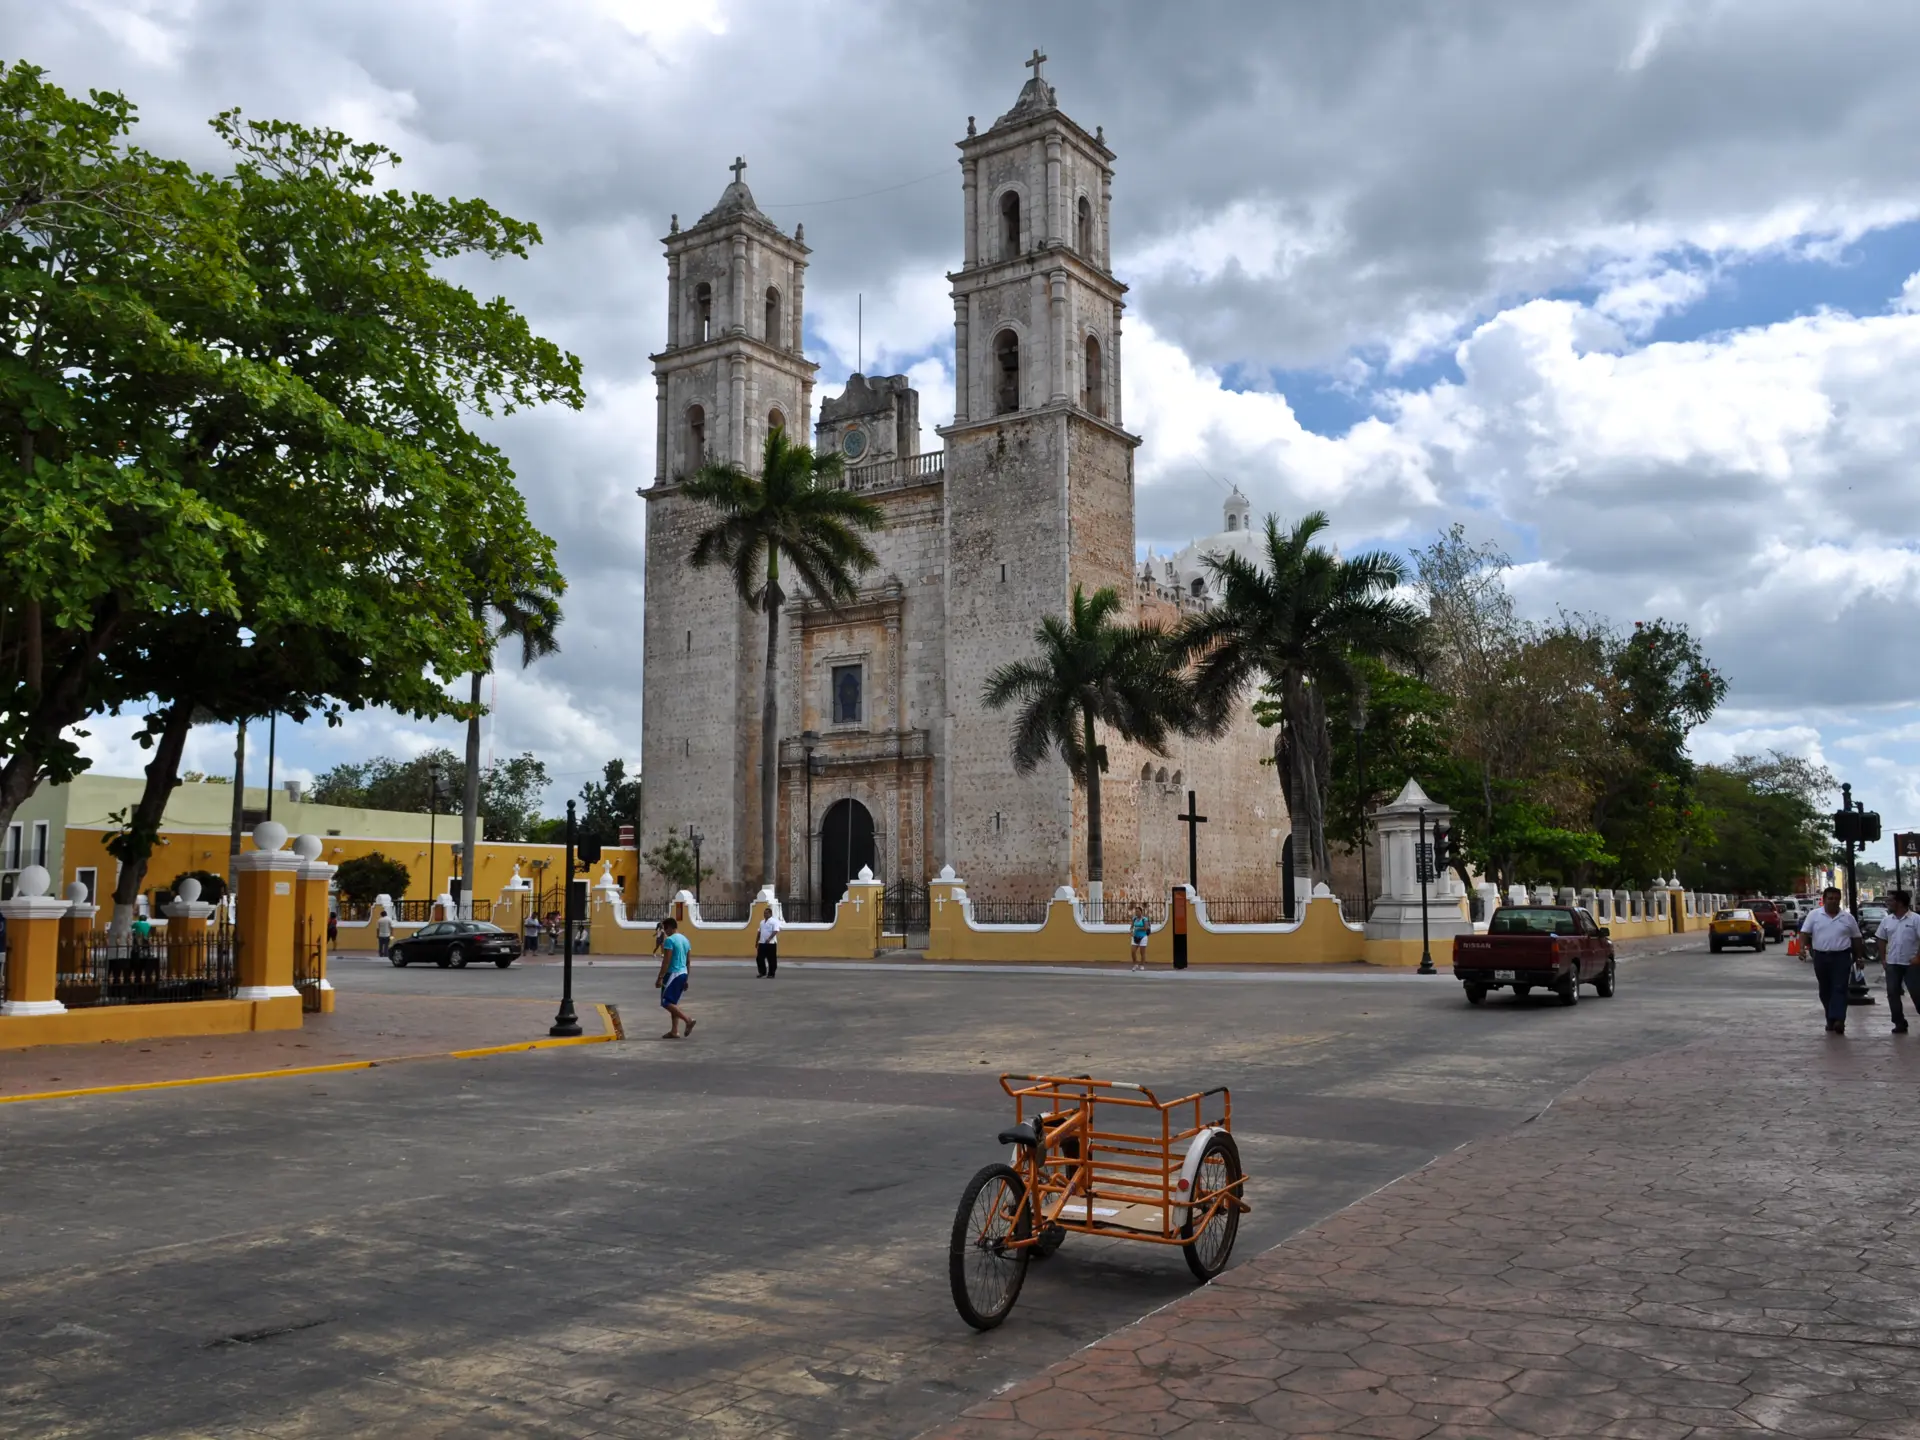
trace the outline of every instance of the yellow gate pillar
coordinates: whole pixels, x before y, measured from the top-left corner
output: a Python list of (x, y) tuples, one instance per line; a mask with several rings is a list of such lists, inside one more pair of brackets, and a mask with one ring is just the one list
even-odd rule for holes
[(90, 940), (98, 907), (88, 899), (87, 888), (84, 883), (76, 880), (66, 887), (67, 910), (59, 922), (60, 943), (64, 947), (84, 947)]
[(257, 1003), (255, 1029), (299, 1028), (301, 1021), (300, 991), (292, 984), (296, 909), (294, 886), (303, 859), (294, 852), (283, 849), (288, 835), (284, 826), (269, 820), (253, 829), (254, 849), (243, 852), (234, 860), (238, 878), (237, 939), (238, 999)]
[(944, 865), (938, 875), (929, 882), (929, 945), (926, 953), (928, 960), (966, 958), (960, 938), (967, 930), (963, 907), (966, 897), (964, 881), (957, 877), (951, 865)]
[(335, 993), (327, 974), (330, 951), (327, 938), (331, 884), (336, 867), (319, 860), (325, 844), (317, 835), (303, 834), (294, 840), (292, 848), (301, 861), (295, 880), (295, 932), (301, 947), (314, 947), (321, 1013), (332, 1013), (335, 1008)]
[(202, 886), (200, 881), (190, 876), (183, 880), (173, 899), (163, 910), (167, 920), (166, 943), (169, 975), (176, 977), (188, 976), (207, 963), (208, 921), (216, 907), (213, 903), (200, 900)]
[(0, 1016), (19, 1017), (64, 1013), (66, 1007), (55, 996), (61, 922), (70, 904), (64, 898), (48, 895), (52, 880), (46, 868), (35, 864), (19, 872), (14, 898), (0, 903), (0, 914), (6, 918), (8, 934), (8, 955), (5, 998), (0, 1003)]

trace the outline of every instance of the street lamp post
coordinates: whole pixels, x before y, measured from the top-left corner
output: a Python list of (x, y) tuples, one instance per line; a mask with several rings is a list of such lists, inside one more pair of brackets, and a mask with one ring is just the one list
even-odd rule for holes
[(428, 901), (430, 908), (435, 897), (435, 849), (437, 829), (437, 809), (440, 779), (437, 762), (430, 761), (427, 770), (427, 785), (430, 810), (430, 832), (428, 856), (429, 866)]
[(567, 806), (565, 837), (565, 866), (563, 878), (563, 994), (549, 1035), (556, 1037), (576, 1037), (583, 1033), (574, 1006), (572, 980), (574, 946), (573, 903), (574, 889), (576, 802), (569, 799)]
[(814, 754), (820, 739), (818, 732), (809, 729), (803, 731), (800, 738), (805, 761), (806, 819), (807, 859), (806, 866), (806, 900), (808, 919), (813, 920), (819, 918), (815, 909), (814, 888), (814, 854), (815, 842), (812, 805), (812, 781), (814, 773)]
[(704, 837), (702, 832), (696, 827), (688, 825), (688, 837), (693, 848), (695, 864), (694, 895), (696, 905), (700, 902), (701, 862), (701, 847)]

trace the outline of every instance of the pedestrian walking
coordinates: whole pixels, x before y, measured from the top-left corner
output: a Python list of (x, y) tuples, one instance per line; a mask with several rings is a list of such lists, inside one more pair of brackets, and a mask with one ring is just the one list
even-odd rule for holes
[(762, 978), (773, 978), (777, 972), (777, 938), (784, 925), (775, 908), (770, 905), (758, 929), (756, 947), (756, 964), (758, 976)]
[(1822, 904), (1802, 921), (1801, 932), (1809, 949), (1829, 1033), (1844, 1034), (1847, 1016), (1849, 983), (1855, 959), (1865, 951), (1863, 935), (1855, 916), (1841, 909), (1841, 891), (1836, 887), (1829, 887), (1822, 892)]
[(327, 942), (330, 950), (336, 945), (338, 934), (338, 914), (330, 911), (327, 918)]
[(528, 954), (538, 954), (540, 949), (540, 940), (542, 925), (538, 913), (529, 911), (523, 925), (523, 951)]
[(1911, 909), (1911, 894), (1905, 889), (1894, 889), (1888, 896), (1888, 915), (1878, 926), (1875, 938), (1884, 970), (1893, 1034), (1907, 1033), (1909, 1027), (1904, 1013), (1903, 994), (1913, 1000), (1916, 1010), (1920, 1010), (1920, 914)]
[(381, 906), (375, 925), (379, 958), (388, 958), (393, 932), (393, 924), (390, 910), (385, 906)]
[(560, 910), (553, 910), (548, 913), (545, 930), (549, 953), (562, 953), (564, 939), (562, 932), (563, 919)]
[(661, 1005), (670, 1015), (670, 1029), (662, 1038), (669, 1039), (681, 1038), (679, 1027), (684, 1025), (684, 1033), (689, 1036), (696, 1023), (678, 1005), (690, 983), (690, 944), (686, 937), (678, 932), (677, 922), (670, 917), (661, 923), (664, 931), (662, 960), (655, 987), (661, 990)]
[(1148, 943), (1150, 928), (1144, 907), (1137, 903), (1133, 907), (1130, 932), (1131, 970), (1144, 971), (1146, 967)]

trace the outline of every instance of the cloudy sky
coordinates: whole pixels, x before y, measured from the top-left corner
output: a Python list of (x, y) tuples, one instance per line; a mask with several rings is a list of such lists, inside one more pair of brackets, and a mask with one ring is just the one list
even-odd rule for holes
[[(541, 754), (569, 792), (611, 755), (639, 759), (643, 507), (632, 490), (653, 471), (653, 389), (646, 355), (664, 340), (662, 233), (713, 204), (736, 152), (764, 209), (808, 230), (807, 347), (830, 394), (855, 363), (855, 296), (864, 296), (866, 368), (915, 374), (929, 427), (951, 416), (951, 308), (943, 275), (960, 256), (957, 138), (1011, 104), (1038, 44), (1065, 109), (1116, 147), (1114, 266), (1132, 289), (1124, 371), (1128, 425), (1139, 432), (1139, 539), (1162, 549), (1217, 529), (1225, 481), (1284, 516), (1326, 507), (1343, 545), (1415, 546), (1454, 520), (1511, 551), (1524, 607), (1686, 620), (1731, 679), (1728, 706), (1693, 746), (1706, 761), (1772, 746), (1822, 758), (1892, 825), (1920, 822), (1920, 565), (1913, 520), (1920, 495), (1920, 7), (1880, 0), (1344, 0), (925, 4), (720, 0), (0, 0), (4, 53), (37, 61), (69, 88), (117, 87), (140, 104), (144, 145), (219, 164), (205, 118), (224, 106), (340, 127), (402, 151), (407, 185), (486, 198), (545, 232), (534, 259), (474, 273), (585, 362), (588, 409), (520, 417), (500, 427), (537, 521), (557, 537), (571, 586), (562, 656), (499, 678), (493, 750)], [(281, 734), (286, 775), (457, 737), (390, 717), (358, 716), (343, 728)], [(121, 726), (102, 724), (91, 742), (103, 768), (140, 763)], [(196, 734), (188, 764), (231, 768), (231, 732)]]

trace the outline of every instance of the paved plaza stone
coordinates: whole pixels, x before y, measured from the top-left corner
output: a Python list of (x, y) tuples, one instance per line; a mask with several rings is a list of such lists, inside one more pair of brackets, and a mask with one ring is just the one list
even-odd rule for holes
[[(1573, 1008), (1498, 997), (1473, 1010), (1450, 980), (1390, 975), (1077, 975), (795, 966), (764, 982), (749, 967), (695, 966), (695, 1036), (0, 1106), (0, 1436), (549, 1436), (697, 1437), (964, 1434), (1532, 1434), (1918, 1434), (1905, 1385), (1913, 1277), (1895, 1244), (1907, 1204), (1906, 1058), (1875, 1015), (1842, 1041), (1824, 1036), (1804, 967), (1780, 955), (1708, 957), (1695, 941), (1686, 954), (1634, 948), (1617, 999)], [(1234, 1270), (1198, 1291), (1175, 1253), (1079, 1236), (1032, 1274), (1007, 1325), (983, 1336), (965, 1329), (946, 1294), (945, 1239), (966, 1176), (999, 1153), (1000, 1069), (1073, 1068), (1179, 1089), (1227, 1081), (1254, 1188)], [(520, 1007), (551, 1013), (552, 970), (414, 972), (348, 959), (334, 972), (345, 1016)], [(618, 1004), (632, 1036), (648, 1037), (649, 968), (601, 966), (582, 977), (580, 1001)]]
[(939, 1430), (941, 1440), (1132, 1436), (1367, 1436), (1395, 1440), (1554, 1436), (1684, 1440), (1767, 1435), (1905, 1440), (1920, 1434), (1920, 1263), (1915, 1263), (1913, 1156), (1920, 1152), (1920, 1049), (1864, 1022), (1846, 1039), (1738, 1022), (1718, 1037), (1601, 1070), (1528, 1124), (1446, 1156)]

